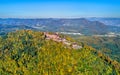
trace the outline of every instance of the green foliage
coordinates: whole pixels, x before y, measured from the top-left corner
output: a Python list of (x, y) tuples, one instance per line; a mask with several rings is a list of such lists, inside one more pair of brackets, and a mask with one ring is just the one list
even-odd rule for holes
[(116, 37), (99, 37), (95, 36), (97, 37), (87, 36), (71, 36), (79, 42), (83, 42), (83, 43), (93, 47), (94, 48), (101, 51), (102, 52), (111, 57), (111, 58), (120, 62), (120, 36)]
[(112, 75), (113, 73), (117, 75), (119, 73), (113, 67), (112, 69), (112, 65), (111, 65), (100, 58), (94, 54), (93, 50), (94, 49), (88, 46), (84, 46), (84, 48), (77, 50), (64, 46), (64, 44), (60, 42), (56, 42), (52, 40), (47, 40), (44, 38), (44, 34), (41, 32), (36, 32), (28, 30), (23, 30), (14, 32), (8, 34), (6, 38), (0, 38), (0, 75)]

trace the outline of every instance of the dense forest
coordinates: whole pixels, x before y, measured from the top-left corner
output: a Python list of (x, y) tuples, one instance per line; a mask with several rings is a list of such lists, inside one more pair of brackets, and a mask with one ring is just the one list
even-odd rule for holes
[(81, 42), (90, 46), (91, 46), (97, 50), (102, 51), (100, 52), (104, 53), (109, 56), (113, 59), (114, 59), (120, 62), (120, 36), (116, 37), (106, 37), (92, 36), (71, 36), (79, 42)]
[[(118, 62), (111, 59), (100, 52), (98, 52), (93, 48), (89, 46), (81, 44), (84, 47), (80, 49), (74, 49), (70, 47), (68, 47), (61, 42), (57, 42), (51, 39), (47, 40), (43, 32), (40, 32), (28, 30), (20, 30), (22, 31), (11, 32), (1, 37), (0, 38), (0, 75), (116, 75), (120, 74), (120, 66)], [(65, 37), (70, 40), (68, 41), (74, 41), (69, 37)]]

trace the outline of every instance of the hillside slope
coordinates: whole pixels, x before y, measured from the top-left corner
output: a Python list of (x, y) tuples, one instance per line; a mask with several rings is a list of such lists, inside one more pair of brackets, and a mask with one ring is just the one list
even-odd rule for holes
[(77, 40), (79, 42), (83, 42), (83, 43), (93, 47), (94, 48), (101, 51), (102, 52), (111, 57), (111, 58), (120, 62), (120, 36), (114, 37), (107, 37), (93, 36), (73, 36), (73, 38)]
[[(94, 49), (88, 46), (84, 46), (83, 48), (77, 49), (72, 48), (65, 45), (61, 42), (58, 42), (51, 39), (45, 39), (45, 36), (43, 32), (36, 32), (28, 30), (23, 30), (14, 32), (11, 33), (7, 33), (9, 34), (5, 36), (0, 38), (0, 74), (3, 75), (32, 75), (74, 75), (97, 75), (118, 75), (119, 73), (117, 69), (115, 69), (113, 65), (105, 61), (95, 54)], [(70, 38), (69, 41), (71, 41)]]

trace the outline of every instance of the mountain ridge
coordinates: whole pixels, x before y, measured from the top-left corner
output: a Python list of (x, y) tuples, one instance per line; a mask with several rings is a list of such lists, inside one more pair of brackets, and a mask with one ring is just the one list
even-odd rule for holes
[[(118, 33), (120, 32), (119, 27), (111, 26), (106, 25), (101, 22), (97, 21), (90, 21), (84, 18), (68, 19), (63, 19), (59, 18), (61, 19), (47, 18), (49, 19), (0, 19), (0, 23), (1, 29), (0, 27), (1, 32), (6, 32), (18, 30), (23, 29), (28, 29), (40, 31), (44, 31), (57, 32), (74, 32), (81, 33), (85, 35), (89, 35), (102, 34), (106, 34), (110, 32)], [(11, 27), (13, 28), (10, 28)]]

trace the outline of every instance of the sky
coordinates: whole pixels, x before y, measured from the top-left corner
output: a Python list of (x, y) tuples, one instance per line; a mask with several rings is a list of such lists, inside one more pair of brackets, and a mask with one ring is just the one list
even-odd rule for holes
[(118, 17), (116, 18), (120, 17), (120, 0), (0, 0), (0, 18), (71, 18), (88, 17)]

